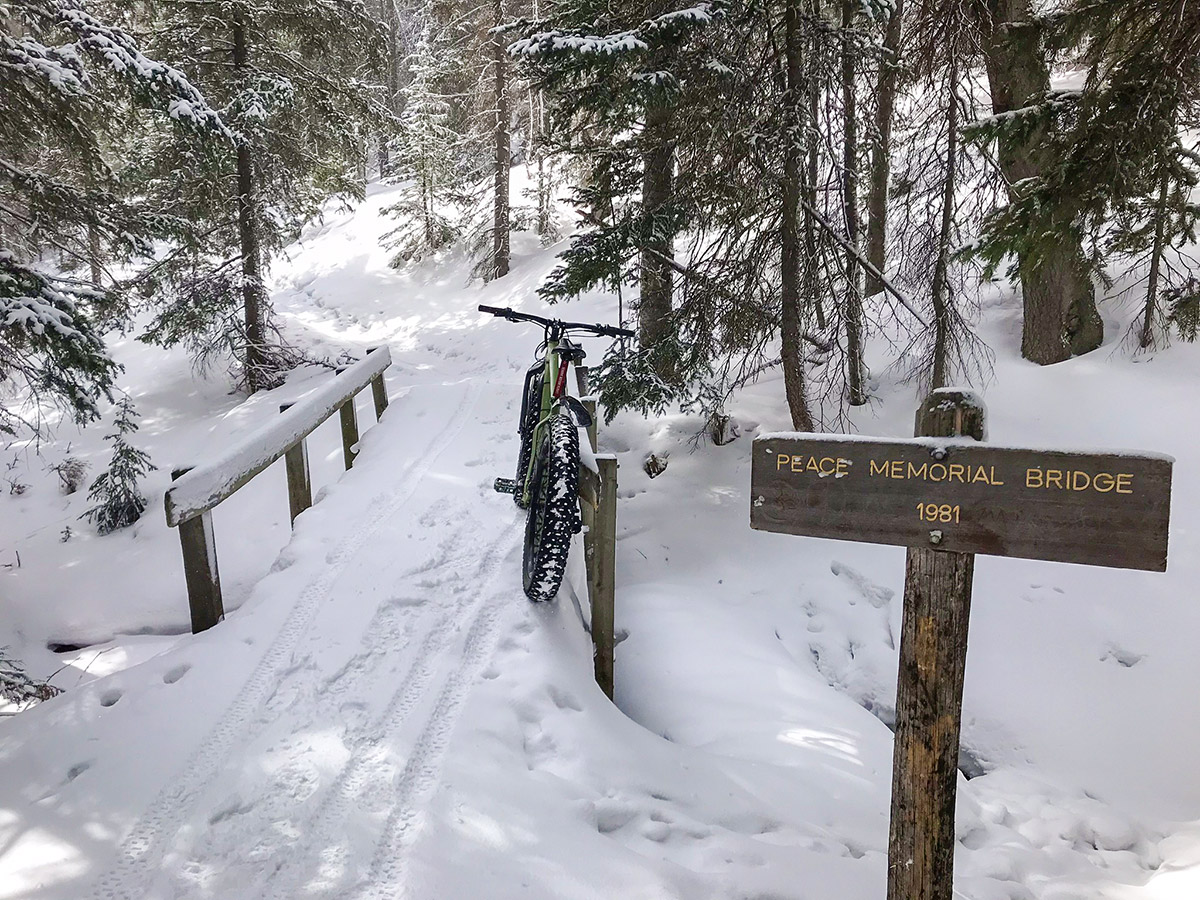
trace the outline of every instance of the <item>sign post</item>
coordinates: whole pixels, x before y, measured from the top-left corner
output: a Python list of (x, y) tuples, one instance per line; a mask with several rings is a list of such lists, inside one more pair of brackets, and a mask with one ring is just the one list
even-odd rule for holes
[[(961, 713), (975, 554), (909, 546), (907, 551), (898, 676), (888, 863), (887, 900), (950, 900), (955, 840), (954, 824)], [(984, 410), (961, 395), (927, 399), (917, 414), (917, 435), (981, 438), (985, 435)]]
[(751, 527), (757, 530), (908, 546), (898, 676), (887, 900), (951, 900), (955, 804), (962, 700), (975, 553), (1158, 571), (1166, 569), (1172, 459), (1162, 456), (1006, 448), (985, 444), (984, 405), (971, 392), (945, 389), (932, 392), (917, 413), (916, 440), (890, 440), (832, 435), (779, 434), (761, 436), (754, 441), (751, 482)]

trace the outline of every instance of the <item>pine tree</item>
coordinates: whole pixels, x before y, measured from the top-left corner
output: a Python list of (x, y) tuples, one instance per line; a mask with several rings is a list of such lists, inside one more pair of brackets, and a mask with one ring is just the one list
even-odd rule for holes
[(220, 107), (235, 137), (227, 152), (202, 159), (164, 134), (146, 142), (139, 159), (142, 182), (167, 212), (193, 222), (195, 239), (157, 268), (147, 289), (161, 293), (165, 302), (145, 338), (164, 345), (186, 344), (203, 360), (232, 354), (242, 383), (250, 391), (274, 385), (296, 360), (278, 333), (263, 280), (271, 258), (332, 197), (361, 198), (367, 137), (388, 115), (376, 85), (381, 61), (380, 29), (358, 0), (286, 0), (272, 4), (247, 0), (166, 0), (155, 6), (149, 38), (156, 49), (186, 71)]
[(492, 252), (488, 267), (490, 276), (498, 278), (507, 275), (510, 265), (511, 204), (510, 200), (511, 128), (509, 65), (501, 26), (505, 24), (505, 0), (495, 0), (493, 8), (492, 61), (494, 136), (492, 246)]
[(846, 270), (843, 306), (848, 401), (853, 407), (867, 403), (865, 380), (863, 304), (863, 277), (860, 259), (860, 221), (858, 187), (859, 161), (857, 95), (857, 62), (859, 54), (855, 21), (860, 5), (858, 0), (841, 0), (841, 33), (842, 147), (842, 213), (846, 228)]
[(1075, 127), (1064, 137), (1063, 166), (1047, 186), (1052, 197), (1069, 178), (1082, 181), (1074, 189), (1082, 215), (1092, 222), (1104, 254), (1144, 267), (1147, 272), (1144, 307), (1137, 342), (1141, 348), (1151, 347), (1166, 321), (1159, 294), (1188, 284), (1195, 266), (1179, 255), (1177, 248), (1196, 241), (1200, 205), (1192, 199), (1200, 178), (1200, 154), (1183, 137), (1200, 124), (1200, 2), (1175, 3), (1162, 0), (1118, 0), (1103, 5), (1072, 3), (1055, 24), (1055, 37), (1063, 44), (1081, 47), (1090, 72), (1083, 92), (1078, 96)]
[(129, 395), (122, 395), (117, 404), (117, 412), (114, 423), (115, 431), (104, 437), (112, 446), (112, 456), (109, 466), (93, 483), (89, 491), (88, 499), (96, 504), (87, 510), (81, 517), (94, 524), (102, 536), (135, 523), (146, 508), (147, 500), (141, 492), (139, 484), (146, 474), (156, 468), (151, 464), (149, 455), (128, 442), (127, 437), (138, 430), (137, 415)]
[(1103, 339), (1103, 325), (1096, 308), (1093, 281), (1096, 261), (1086, 258), (1078, 197), (1073, 190), (1046, 190), (1056, 181), (1063, 164), (1061, 136), (1068, 130), (1072, 95), (1051, 90), (1049, 56), (1045, 39), (1046, 21), (1037, 14), (1030, 0), (991, 0), (977, 11), (994, 116), (974, 129), (973, 134), (995, 140), (997, 161), (1008, 188), (1009, 205), (992, 216), (981, 241), (980, 254), (994, 271), (1010, 254), (1017, 259), (1011, 270), (1020, 278), (1024, 307), (1021, 355), (1044, 366), (1096, 349)]
[(461, 235), (460, 216), (466, 202), (463, 180), (464, 139), (452, 127), (453, 111), (447, 84), (460, 70), (462, 61), (459, 51), (444, 32), (438, 32), (432, 9), (427, 9), (422, 34), (411, 57), (406, 61), (412, 78), (404, 90), (400, 134), (394, 146), (393, 166), (395, 175), (404, 185), (401, 200), (387, 211), (401, 220), (401, 224), (385, 238), (396, 251), (392, 264), (399, 266), (446, 247)]
[[(888, 211), (888, 196), (893, 150), (892, 135), (896, 100), (901, 73), (901, 56), (905, 5), (903, 0), (896, 0), (888, 14), (885, 34), (878, 66), (873, 142), (871, 152), (869, 197), (867, 203), (867, 255), (872, 265), (881, 273), (886, 269), (886, 254)], [(881, 280), (872, 273), (866, 272), (865, 294), (870, 297), (884, 290)]]
[[(529, 60), (536, 82), (551, 94), (559, 142), (584, 164), (586, 175), (575, 191), (575, 205), (587, 229), (577, 234), (541, 293), (551, 301), (599, 286), (615, 291), (635, 280), (641, 284), (638, 350), (618, 349), (606, 358), (597, 378), (608, 413), (624, 405), (649, 411), (673, 402), (711, 416), (739, 384), (782, 362), (794, 420), (801, 428), (826, 397), (842, 395), (841, 379), (849, 368), (822, 366), (836, 345), (825, 329), (844, 320), (827, 316), (829, 288), (845, 293), (848, 278), (860, 278), (862, 255), (831, 222), (844, 214), (828, 187), (844, 167), (828, 150), (835, 141), (825, 124), (840, 112), (843, 43), (817, 3), (806, 0), (796, 5), (704, 5), (645, 19), (640, 8), (610, 6), (598, 11), (576, 4), (565, 7), (576, 27), (566, 30), (558, 18), (531, 24), (513, 50)], [(852, 29), (854, 78), (880, 8), (874, 6)], [(806, 368), (811, 358), (823, 376), (810, 397)], [(671, 281), (669, 306), (658, 288)], [(788, 79), (787, 59), (802, 64)], [(790, 56), (788, 50), (788, 19), (793, 20)]]
[(913, 6), (905, 25), (907, 66), (901, 84), (908, 96), (900, 139), (904, 150), (895, 169), (905, 188), (897, 203), (902, 222), (898, 228), (899, 272), (905, 283), (913, 286), (928, 313), (929, 326), (915, 341), (920, 349), (913, 370), (923, 388), (938, 389), (957, 379), (970, 380), (986, 366), (987, 353), (969, 327), (966, 312), (973, 297), (973, 277), (959, 249), (978, 233), (982, 209), (999, 201), (996, 191), (988, 189), (978, 148), (964, 141), (963, 129), (977, 118), (974, 86), (969, 75), (982, 59), (980, 32), (967, 7), (954, 2)]
[[(618, 5), (579, 0), (556, 6), (548, 19), (526, 23), (525, 36), (510, 47), (534, 80), (556, 103), (554, 140), (585, 163), (587, 174), (574, 199), (598, 230), (579, 236), (543, 292), (548, 299), (563, 299), (600, 283), (614, 288), (636, 269), (641, 286), (638, 342), (648, 352), (665, 339), (671, 327), (674, 241), (685, 225), (674, 182), (677, 112), (705, 85), (704, 65), (708, 55), (697, 44), (698, 35), (721, 13), (722, 3), (702, 2), (686, 9), (673, 9), (660, 2)], [(672, 367), (665, 353), (656, 368), (664, 377)], [(638, 123), (632, 134), (625, 131), (630, 121)]]
[[(218, 116), (178, 70), (146, 57), (128, 32), (103, 22), (67, 0), (39, 2), (21, 0), (0, 5), (0, 180), (4, 196), (0, 204), (0, 377), (28, 390), (34, 398), (28, 424), (39, 425), (39, 401), (63, 405), (77, 421), (88, 422), (98, 416), (97, 401), (108, 394), (118, 369), (105, 350), (99, 320), (109, 318), (126, 303), (118, 286), (97, 284), (100, 258), (130, 259), (149, 256), (153, 241), (173, 237), (183, 224), (131, 199), (110, 159), (109, 146), (137, 121), (138, 110), (153, 111), (161, 128), (194, 149), (198, 138), (229, 136)], [(12, 432), (22, 421), (14, 405), (0, 406), (0, 432)]]

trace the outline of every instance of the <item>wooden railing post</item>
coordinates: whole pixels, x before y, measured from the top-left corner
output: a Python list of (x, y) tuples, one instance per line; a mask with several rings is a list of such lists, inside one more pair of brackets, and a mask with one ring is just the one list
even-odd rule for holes
[[(179, 530), (191, 618), (192, 633), (196, 634), (214, 626), (224, 618), (223, 606), (214, 536), (210, 512), (206, 511), (180, 523)], [(191, 469), (183, 468), (172, 471), (172, 481), (176, 480)]]
[(389, 403), (383, 375), (379, 374), (373, 378), (371, 382), (374, 407), (377, 419), (381, 418)]
[(354, 396), (351, 396), (339, 409), (343, 448), (344, 463), (347, 470), (351, 468), (357, 453), (356, 446), (360, 438), (358, 427), (357, 416)]
[(592, 598), (592, 634), (595, 647), (595, 671), (597, 682), (611, 700), (614, 693), (616, 512), (618, 463), (614, 454), (597, 455), (597, 461), (600, 471), (598, 501), (595, 514), (594, 549), (595, 592)]
[[(301, 438), (296, 444), (286, 451), (285, 457), (290, 515), (292, 526), (301, 513), (312, 506), (312, 496), (306, 438)], [(279, 407), (281, 412), (285, 411), (293, 404), (284, 404)]]
[[(371, 380), (372, 393), (375, 413), (378, 421), (381, 418), (389, 403), (383, 373), (381, 372)], [(375, 352), (376, 348), (373, 347), (368, 349), (368, 354)]]

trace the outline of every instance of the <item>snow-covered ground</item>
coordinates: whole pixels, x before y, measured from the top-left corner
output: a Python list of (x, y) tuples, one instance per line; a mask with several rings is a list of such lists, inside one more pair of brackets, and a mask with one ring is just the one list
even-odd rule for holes
[[(687, 416), (619, 417), (599, 439), (620, 461), (617, 694), (614, 708), (593, 685), (578, 555), (556, 603), (533, 607), (519, 590), (520, 514), (490, 483), (513, 468), (517, 387), (538, 335), (474, 311), (479, 303), (543, 311), (534, 291), (558, 252), (516, 235), (513, 274), (485, 288), (466, 283), (467, 262), (451, 253), (405, 274), (389, 269), (377, 239), (394, 225), (380, 216), (390, 191), (377, 188), (359, 209), (315, 223), (276, 268), (275, 300), (290, 330), (318, 357), (388, 343), (396, 363), (387, 375), (392, 404), (379, 425), (361, 396), (362, 454), (344, 476), (336, 419), (309, 438), (317, 503), (290, 532), (281, 462), (214, 512), (227, 622), (191, 638), (177, 537), (164, 523), (161, 498), (173, 466), (204, 460), (331, 377), (316, 366), (250, 401), (228, 394), (221, 378), (195, 379), (183, 355), (119, 341), (124, 381), (145, 419), (134, 441), (154, 455), (150, 510), (135, 527), (101, 539), (76, 517), (88, 506), (82, 493), (62, 495), (48, 466), (72, 455), (104, 468), (103, 424), (33, 448), (11, 445), (1, 461), (24, 492), (0, 491), (0, 641), (67, 694), (0, 723), (0, 898), (664, 898), (864, 900), (883, 896), (896, 660), (903, 550), (751, 532), (747, 521), (751, 437), (788, 426), (781, 381), (770, 375), (737, 396), (730, 410), (742, 436), (724, 447), (691, 440), (702, 423)], [(1200, 896), (1200, 712), (1195, 635), (1200, 634), (1200, 432), (1193, 394), (1200, 371), (1200, 348), (1184, 345), (1135, 359), (1117, 345), (1134, 310), (1110, 307), (1106, 347), (1046, 370), (1019, 361), (1019, 307), (1010, 295), (990, 292), (980, 331), (996, 353), (995, 378), (984, 387), (992, 439), (1013, 445), (1140, 448), (1176, 456), (1169, 570), (1164, 575), (985, 557), (977, 562), (966, 689), (956, 888), (964, 898), (1194, 898)], [(892, 374), (878, 347), (874, 402), (853, 420), (863, 434), (908, 436), (918, 396)], [(570, 318), (616, 322), (616, 299), (592, 296), (563, 310)], [(640, 465), (648, 451), (668, 459), (668, 469), (652, 482)]]

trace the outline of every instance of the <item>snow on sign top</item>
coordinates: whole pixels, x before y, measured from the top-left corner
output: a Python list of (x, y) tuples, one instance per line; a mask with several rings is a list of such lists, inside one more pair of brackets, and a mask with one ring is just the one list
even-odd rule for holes
[(339, 407), (391, 364), (390, 350), (385, 346), (374, 350), (256, 431), (215, 458), (190, 470), (175, 481), (166, 493), (165, 506), (168, 524), (173, 527), (215, 506), (256, 474), (281, 457), (294, 445), (335, 412)]
[(754, 441), (751, 481), (751, 528), (809, 536), (1164, 572), (1166, 566), (1173, 459), (1159, 455), (1009, 448), (960, 438), (928, 437), (905, 440), (786, 433), (764, 434)]

